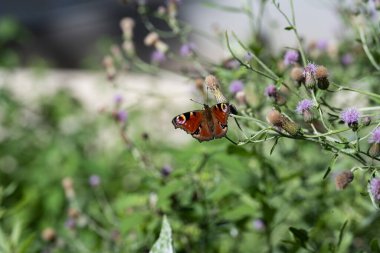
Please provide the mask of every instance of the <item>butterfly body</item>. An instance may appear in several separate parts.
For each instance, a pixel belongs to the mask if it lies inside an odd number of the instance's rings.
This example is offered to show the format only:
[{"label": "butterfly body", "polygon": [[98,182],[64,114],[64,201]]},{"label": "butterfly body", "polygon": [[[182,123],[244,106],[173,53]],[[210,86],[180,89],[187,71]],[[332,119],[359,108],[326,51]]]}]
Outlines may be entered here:
[{"label": "butterfly body", "polygon": [[228,129],[227,123],[230,112],[230,105],[227,103],[219,103],[211,107],[205,104],[204,105],[204,110],[200,110],[187,112],[177,116],[173,118],[172,122],[175,128],[180,128],[190,134],[200,142],[225,137]]}]

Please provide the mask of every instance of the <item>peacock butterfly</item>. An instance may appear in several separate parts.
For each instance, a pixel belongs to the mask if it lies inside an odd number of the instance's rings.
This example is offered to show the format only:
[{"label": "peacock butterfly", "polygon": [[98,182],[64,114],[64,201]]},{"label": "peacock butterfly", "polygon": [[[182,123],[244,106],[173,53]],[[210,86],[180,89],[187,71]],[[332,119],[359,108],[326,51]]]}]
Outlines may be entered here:
[{"label": "peacock butterfly", "polygon": [[190,134],[200,142],[225,137],[228,129],[228,126],[227,126],[229,114],[234,112],[235,109],[227,103],[219,103],[210,107],[204,103],[204,110],[200,110],[187,112],[179,115],[173,118],[172,122],[175,128],[180,128]]}]

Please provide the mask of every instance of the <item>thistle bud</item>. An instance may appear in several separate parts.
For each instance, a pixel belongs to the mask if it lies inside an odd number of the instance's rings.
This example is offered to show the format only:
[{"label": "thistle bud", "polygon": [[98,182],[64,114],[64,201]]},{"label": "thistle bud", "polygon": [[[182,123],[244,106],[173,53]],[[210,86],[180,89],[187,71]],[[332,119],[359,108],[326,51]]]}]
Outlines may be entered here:
[{"label": "thistle bud", "polygon": [[323,66],[319,66],[316,68],[316,72],[315,74],[317,81],[318,88],[322,90],[326,90],[329,86],[328,73],[327,68]]},{"label": "thistle bud", "polygon": [[303,74],[303,69],[299,67],[296,67],[292,68],[290,75],[291,79],[295,81],[298,87],[302,84],[305,83],[305,78]]},{"label": "thistle bud", "polygon": [[271,124],[277,127],[282,127],[283,121],[283,115],[278,111],[274,109],[272,109],[267,115],[267,121]]},{"label": "thistle bud", "polygon": [[235,98],[238,102],[239,104],[243,105],[247,105],[248,103],[246,97],[246,95],[244,91],[240,91],[236,93]]},{"label": "thistle bud", "polygon": [[284,118],[282,128],[291,135],[293,136],[299,133],[300,129],[299,125],[291,120],[284,116]]},{"label": "thistle bud", "polygon": [[362,122],[363,126],[369,126],[371,122],[372,118],[371,120],[371,117],[367,116],[362,118]]},{"label": "thistle bud", "polygon": [[47,228],[46,228],[42,231],[41,236],[43,240],[47,242],[51,242],[55,241],[56,237],[56,233],[54,229],[49,227]]},{"label": "thistle bud", "polygon": [[309,89],[313,89],[315,87],[316,83],[316,77],[315,79],[316,70],[317,66],[314,64],[310,63],[304,68],[303,73],[303,75],[305,79],[305,87]]},{"label": "thistle bud", "polygon": [[151,46],[155,44],[159,39],[159,35],[157,33],[153,32],[150,33],[146,36],[144,40],[144,44],[147,46]]},{"label": "thistle bud", "polygon": [[336,189],[338,190],[342,190],[346,188],[353,180],[354,179],[354,175],[353,175],[352,171],[344,171],[340,173],[335,177],[335,181]]},{"label": "thistle bud", "polygon": [[380,154],[380,144],[378,143],[373,143],[370,147],[368,151],[368,154],[372,157],[378,157]]}]

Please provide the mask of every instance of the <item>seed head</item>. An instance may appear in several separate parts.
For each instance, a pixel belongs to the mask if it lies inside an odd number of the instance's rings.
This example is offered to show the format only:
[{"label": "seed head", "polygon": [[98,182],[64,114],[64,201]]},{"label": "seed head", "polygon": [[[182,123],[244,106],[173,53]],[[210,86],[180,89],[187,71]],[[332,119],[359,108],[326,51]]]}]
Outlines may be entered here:
[{"label": "seed head", "polygon": [[335,181],[336,189],[338,190],[342,190],[346,188],[349,184],[350,183],[353,181],[354,177],[353,173],[350,171],[344,171],[335,176]]},{"label": "seed head", "polygon": [[150,32],[145,38],[144,40],[144,44],[147,46],[151,46],[155,44],[158,40],[159,42],[159,35],[155,32]]},{"label": "seed head", "polygon": [[292,80],[296,81],[296,84],[299,86],[303,83],[305,82],[305,78],[303,74],[303,69],[300,67],[293,67],[291,71],[290,76]]},{"label": "seed head", "polygon": [[324,90],[328,88],[329,87],[328,72],[326,67],[322,66],[318,66],[316,69],[316,73],[315,74],[317,81],[318,88]]},{"label": "seed head", "polygon": [[41,236],[43,240],[47,242],[51,242],[55,241],[56,237],[56,233],[54,229],[50,227],[46,228],[42,231]]}]

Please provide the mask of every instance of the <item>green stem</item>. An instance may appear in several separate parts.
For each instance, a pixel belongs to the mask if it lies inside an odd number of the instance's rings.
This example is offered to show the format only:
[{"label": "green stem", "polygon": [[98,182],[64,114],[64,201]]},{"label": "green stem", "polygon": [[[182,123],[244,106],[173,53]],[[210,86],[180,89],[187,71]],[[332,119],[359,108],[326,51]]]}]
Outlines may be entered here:
[{"label": "green stem", "polygon": [[365,52],[368,58],[371,63],[375,68],[376,70],[380,71],[380,67],[378,63],[376,61],[369,49],[367,43],[363,28],[364,27],[360,26],[358,28],[360,37],[362,44],[363,49]]}]

